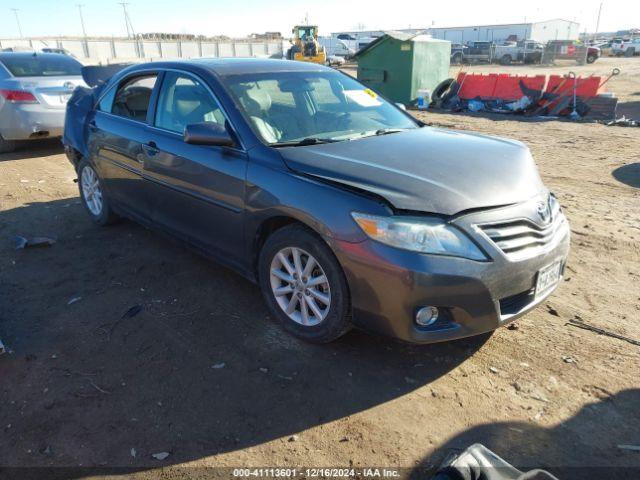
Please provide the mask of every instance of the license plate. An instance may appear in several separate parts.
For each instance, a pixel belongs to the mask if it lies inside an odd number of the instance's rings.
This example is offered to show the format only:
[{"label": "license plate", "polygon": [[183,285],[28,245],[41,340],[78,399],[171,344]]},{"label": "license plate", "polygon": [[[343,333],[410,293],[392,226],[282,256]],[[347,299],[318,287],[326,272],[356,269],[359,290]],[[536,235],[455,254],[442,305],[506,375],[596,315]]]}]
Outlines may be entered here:
[{"label": "license plate", "polygon": [[543,296],[556,286],[560,279],[562,261],[557,261],[543,268],[538,272],[535,293],[536,297]]}]

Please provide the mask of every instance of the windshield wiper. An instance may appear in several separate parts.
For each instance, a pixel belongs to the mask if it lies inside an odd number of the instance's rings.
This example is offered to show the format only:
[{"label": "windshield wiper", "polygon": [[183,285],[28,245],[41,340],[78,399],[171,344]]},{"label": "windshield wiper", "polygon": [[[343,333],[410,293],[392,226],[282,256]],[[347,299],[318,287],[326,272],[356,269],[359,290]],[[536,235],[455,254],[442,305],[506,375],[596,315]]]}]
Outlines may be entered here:
[{"label": "windshield wiper", "polygon": [[341,140],[324,138],[314,137],[308,137],[301,140],[283,142],[279,142],[270,144],[270,146],[275,148],[279,147],[292,146],[304,146],[320,144],[327,143],[331,143],[340,141]]},{"label": "windshield wiper", "polygon": [[398,133],[409,129],[403,128],[382,128],[384,129],[379,129],[375,131],[375,135],[377,136],[390,134],[394,133]]}]

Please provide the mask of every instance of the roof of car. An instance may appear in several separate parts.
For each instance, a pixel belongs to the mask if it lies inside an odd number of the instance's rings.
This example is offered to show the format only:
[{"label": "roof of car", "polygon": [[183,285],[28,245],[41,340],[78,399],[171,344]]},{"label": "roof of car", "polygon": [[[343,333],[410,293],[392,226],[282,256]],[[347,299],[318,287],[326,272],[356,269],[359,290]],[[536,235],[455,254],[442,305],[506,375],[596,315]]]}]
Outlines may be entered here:
[{"label": "roof of car", "polygon": [[28,52],[4,52],[0,51],[0,60],[4,58],[20,58],[35,57],[47,57],[45,58],[54,57],[58,58],[62,57],[67,58],[71,58],[68,56],[63,54],[57,53],[33,52],[34,51]]},{"label": "roof of car", "polygon": [[275,59],[243,58],[199,58],[195,59],[167,62],[153,62],[153,64],[143,64],[138,66],[150,67],[148,65],[153,65],[159,68],[183,68],[188,65],[206,69],[220,76],[242,75],[252,73],[289,72],[305,71],[314,72],[331,70],[330,68],[320,65],[312,63]]}]

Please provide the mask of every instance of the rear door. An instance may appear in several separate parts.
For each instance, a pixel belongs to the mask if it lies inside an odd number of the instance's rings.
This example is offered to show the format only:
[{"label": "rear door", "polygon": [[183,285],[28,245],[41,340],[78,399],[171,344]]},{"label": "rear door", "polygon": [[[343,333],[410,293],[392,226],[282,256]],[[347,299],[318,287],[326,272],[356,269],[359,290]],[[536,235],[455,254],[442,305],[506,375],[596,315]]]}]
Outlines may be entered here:
[{"label": "rear door", "polygon": [[90,149],[93,153],[99,173],[104,182],[110,199],[114,201],[127,213],[142,220],[150,219],[150,202],[148,186],[143,180],[143,169],[145,158],[145,145],[148,141],[148,117],[150,113],[149,107],[154,94],[158,78],[158,72],[144,72],[127,77],[103,96],[98,104],[94,118],[89,123]]},{"label": "rear door", "polygon": [[225,147],[193,145],[184,142],[183,135],[185,127],[190,124],[205,122],[213,122],[232,130],[226,116],[211,89],[199,78],[187,72],[167,71],[164,75],[157,102],[155,117],[147,131],[145,155],[145,175],[153,191],[154,202],[152,215],[154,223],[162,225],[165,229],[223,260],[236,264],[242,255],[244,198],[247,156],[238,141],[236,147]]}]

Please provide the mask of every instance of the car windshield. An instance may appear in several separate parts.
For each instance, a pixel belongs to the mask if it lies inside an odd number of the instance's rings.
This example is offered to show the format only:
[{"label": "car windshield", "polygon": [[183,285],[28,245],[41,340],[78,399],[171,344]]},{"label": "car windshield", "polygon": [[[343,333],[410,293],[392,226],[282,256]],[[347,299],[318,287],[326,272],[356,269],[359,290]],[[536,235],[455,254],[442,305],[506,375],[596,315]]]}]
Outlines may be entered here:
[{"label": "car windshield", "polygon": [[32,55],[4,55],[0,56],[0,61],[9,71],[15,77],[39,77],[62,76],[80,76],[82,65],[77,61],[65,55],[52,54],[38,55],[34,54]]},{"label": "car windshield", "polygon": [[418,124],[398,108],[352,78],[337,72],[276,72],[272,73],[226,76],[225,83],[256,133],[269,145],[284,146],[288,144],[307,144],[347,140],[417,128]]}]

